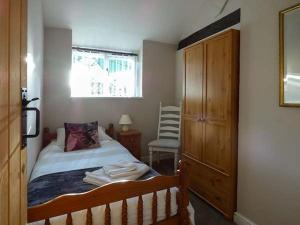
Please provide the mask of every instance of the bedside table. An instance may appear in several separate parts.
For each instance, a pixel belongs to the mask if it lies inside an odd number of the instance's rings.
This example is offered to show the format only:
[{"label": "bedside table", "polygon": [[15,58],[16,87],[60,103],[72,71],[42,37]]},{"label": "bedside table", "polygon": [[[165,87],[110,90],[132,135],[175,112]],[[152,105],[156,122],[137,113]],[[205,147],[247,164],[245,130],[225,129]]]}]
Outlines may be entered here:
[{"label": "bedside table", "polygon": [[125,132],[121,131],[117,132],[117,140],[133,154],[136,158],[140,160],[141,152],[141,134],[139,131],[135,130],[130,130]]}]

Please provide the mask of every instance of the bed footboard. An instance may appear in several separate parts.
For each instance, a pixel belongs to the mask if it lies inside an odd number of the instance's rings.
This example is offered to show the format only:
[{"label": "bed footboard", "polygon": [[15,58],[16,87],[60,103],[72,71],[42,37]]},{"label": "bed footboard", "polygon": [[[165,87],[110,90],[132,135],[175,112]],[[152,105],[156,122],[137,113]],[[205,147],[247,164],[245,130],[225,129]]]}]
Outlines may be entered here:
[{"label": "bed footboard", "polygon": [[[144,195],[153,193],[152,198],[152,224],[163,225],[190,225],[189,214],[187,209],[189,202],[187,186],[187,178],[184,163],[180,163],[179,169],[176,176],[159,176],[142,181],[127,181],[108,184],[88,192],[79,194],[69,194],[58,197],[46,203],[34,207],[28,208],[28,223],[39,221],[44,221],[44,225],[50,225],[50,219],[59,216],[66,215],[66,225],[73,225],[71,213],[83,210],[87,210],[85,221],[86,221],[85,225],[93,225],[92,221],[93,219],[92,208],[99,206],[105,206],[104,220],[106,225],[111,225],[111,214],[110,203],[122,201],[121,214],[122,225],[128,225],[128,214],[127,199],[138,197],[137,209],[137,225],[143,225],[143,200],[142,196]],[[157,207],[157,193],[162,190],[166,190],[165,205],[165,219],[158,222]],[[176,215],[171,216],[171,194],[170,189],[177,186],[176,200],[178,208]]]}]

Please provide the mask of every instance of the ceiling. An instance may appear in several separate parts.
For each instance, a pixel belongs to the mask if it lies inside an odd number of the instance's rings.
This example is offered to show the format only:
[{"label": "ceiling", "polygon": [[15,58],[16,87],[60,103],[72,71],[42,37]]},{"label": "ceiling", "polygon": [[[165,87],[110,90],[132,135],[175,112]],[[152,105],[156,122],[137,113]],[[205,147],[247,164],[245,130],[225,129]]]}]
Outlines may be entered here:
[{"label": "ceiling", "polygon": [[44,22],[46,27],[52,27],[72,29],[73,35],[73,45],[78,45],[88,47],[96,47],[108,49],[118,50],[137,51],[141,48],[143,40],[149,40],[167,43],[177,44],[183,38],[214,21],[240,7],[239,0],[230,0],[222,16],[216,17],[226,0],[43,0]]}]

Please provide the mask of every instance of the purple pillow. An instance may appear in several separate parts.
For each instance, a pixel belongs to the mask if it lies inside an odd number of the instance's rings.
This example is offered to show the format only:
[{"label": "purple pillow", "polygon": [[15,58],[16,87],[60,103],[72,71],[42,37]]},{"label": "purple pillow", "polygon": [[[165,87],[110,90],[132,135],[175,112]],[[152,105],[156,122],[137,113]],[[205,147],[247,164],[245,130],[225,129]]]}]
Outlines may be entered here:
[{"label": "purple pillow", "polygon": [[82,149],[86,149],[100,147],[100,144],[98,130],[98,123],[96,120],[95,122],[87,123],[66,123],[64,124],[65,128],[65,152],[73,151]]}]

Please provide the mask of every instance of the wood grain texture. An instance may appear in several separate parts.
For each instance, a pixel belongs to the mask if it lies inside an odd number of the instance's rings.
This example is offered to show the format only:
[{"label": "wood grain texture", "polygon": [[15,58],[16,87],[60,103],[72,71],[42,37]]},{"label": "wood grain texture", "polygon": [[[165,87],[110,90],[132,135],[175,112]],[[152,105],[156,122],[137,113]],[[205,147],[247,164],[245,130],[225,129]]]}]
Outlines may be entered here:
[{"label": "wood grain texture", "polygon": [[223,172],[230,173],[231,165],[231,123],[231,94],[233,91],[231,84],[231,71],[232,37],[231,32],[227,32],[205,42],[205,54],[206,62],[204,102],[205,132],[203,155],[203,162],[218,169]]},{"label": "wood grain texture", "polygon": [[[26,16],[27,12],[27,0],[2,0],[0,6],[0,13],[1,17],[0,22],[0,88],[0,170],[1,172],[0,177],[1,181],[0,192],[0,224],[11,225],[16,225],[25,224],[26,218],[26,191],[26,185],[27,181],[26,172],[26,154],[21,151],[21,100],[20,91],[22,79],[26,80],[26,72],[21,51],[25,54],[26,50],[26,26],[27,20]],[[20,71],[23,66],[23,72]],[[24,34],[20,34],[24,31]]]},{"label": "wood grain texture", "polygon": [[204,58],[204,44],[200,44],[196,46],[185,50],[185,85],[190,88],[185,88],[185,101],[184,114],[192,116],[198,116],[202,117],[203,110],[202,97],[203,93],[202,85],[204,76],[203,72],[204,72],[203,62]]},{"label": "wood grain texture", "polygon": [[26,61],[27,53],[27,37],[28,33],[27,29],[28,19],[28,1],[26,0],[22,0],[21,3],[21,58],[20,56],[21,62],[21,87],[27,87],[27,65]]},{"label": "wood grain texture", "polygon": [[127,225],[128,223],[128,207],[127,202],[128,201],[124,200],[122,202],[122,225]]},{"label": "wood grain texture", "polygon": [[152,223],[155,224],[157,223],[157,193],[155,192],[153,193],[152,204]]},{"label": "wood grain texture", "polygon": [[184,153],[193,157],[200,160],[202,156],[202,147],[203,139],[202,141],[203,126],[202,122],[203,114],[203,85],[202,85],[204,78],[204,44],[200,44],[185,50],[185,82],[184,93],[183,126],[183,130],[182,134],[183,138],[183,142],[182,146],[186,146],[183,149]]},{"label": "wood grain texture", "polygon": [[[193,102],[201,102],[202,114],[199,119],[187,113],[184,116],[183,137],[183,154],[190,172],[190,188],[204,199],[222,212],[228,218],[232,219],[234,211],[236,210],[236,187],[237,135],[238,114],[239,66],[239,31],[233,30],[229,30],[204,41],[187,49],[185,54],[187,59],[193,50],[203,49],[203,57],[193,61],[200,66],[191,66],[191,62],[186,60],[186,72],[185,93],[189,93],[189,90],[199,92],[198,96],[195,94],[199,99]],[[190,112],[191,95],[185,95],[185,112]],[[190,82],[189,79],[197,80],[194,76],[198,76],[198,82]],[[188,69],[191,67],[195,69]]]},{"label": "wood grain texture", "polygon": [[9,173],[8,164],[6,164],[0,171],[0,224],[8,224],[9,218],[8,220],[9,210],[9,199],[8,195],[9,191],[9,185],[8,181],[9,177],[8,171]]},{"label": "wood grain texture", "polygon": [[92,213],[91,208],[88,208],[86,216],[86,225],[93,225]]},{"label": "wood grain texture", "polygon": [[165,208],[166,218],[169,219],[171,215],[171,194],[170,189],[167,189],[166,196],[166,203],[165,207],[166,206]]},{"label": "wood grain texture", "polygon": [[106,204],[105,213],[105,225],[111,225],[111,212],[110,205],[108,204]]},{"label": "wood grain texture", "polygon": [[0,25],[0,72],[1,76],[0,77],[0,141],[1,145],[0,152],[0,169],[7,165],[8,157],[8,136],[9,138],[8,129],[8,117],[9,113],[8,108],[9,100],[8,95],[9,97],[9,1],[7,0],[5,1],[1,1],[0,8],[0,16],[1,14]]},{"label": "wood grain texture", "polygon": [[44,225],[51,225],[49,220],[48,217],[45,221]]},{"label": "wood grain texture", "polygon": [[21,195],[20,191],[21,187],[21,181],[20,172],[21,170],[20,165],[21,157],[20,153],[20,149],[16,149],[11,157],[9,165],[9,224],[20,224],[20,220],[21,210],[20,212],[21,206]]},{"label": "wood grain texture", "polygon": [[[28,223],[43,220],[46,218],[50,218],[78,211],[83,210],[102,205],[106,205],[105,214],[105,224],[107,225],[111,223],[110,218],[110,210],[109,203],[120,201],[123,201],[122,212],[122,223],[126,225],[128,216],[123,215],[127,210],[127,203],[125,204],[124,200],[138,196],[137,212],[138,212],[137,224],[143,224],[143,204],[142,195],[172,188],[173,187],[178,187],[182,197],[178,203],[178,214],[163,221],[155,223],[161,225],[171,225],[180,224],[180,220],[184,221],[189,220],[188,218],[188,214],[184,213],[187,207],[186,200],[188,203],[187,180],[185,177],[185,171],[182,162],[179,168],[178,175],[174,176],[159,176],[143,181],[127,181],[116,183],[108,184],[88,192],[79,194],[72,194],[61,196],[53,200],[41,205],[33,207],[28,209]],[[180,218],[185,215],[187,218]],[[187,193],[182,193],[184,191]]]},{"label": "wood grain texture", "polygon": [[71,213],[68,213],[67,216],[66,221],[66,225],[73,225],[73,221]]},{"label": "wood grain texture", "polygon": [[137,212],[138,216],[137,217],[137,224],[139,225],[143,225],[143,199],[141,195],[140,195],[138,199],[138,203]]},{"label": "wood grain texture", "polygon": [[26,148],[21,150],[21,167],[20,165],[21,173],[21,184],[20,186],[21,202],[21,224],[22,225],[27,223],[27,150]]}]

